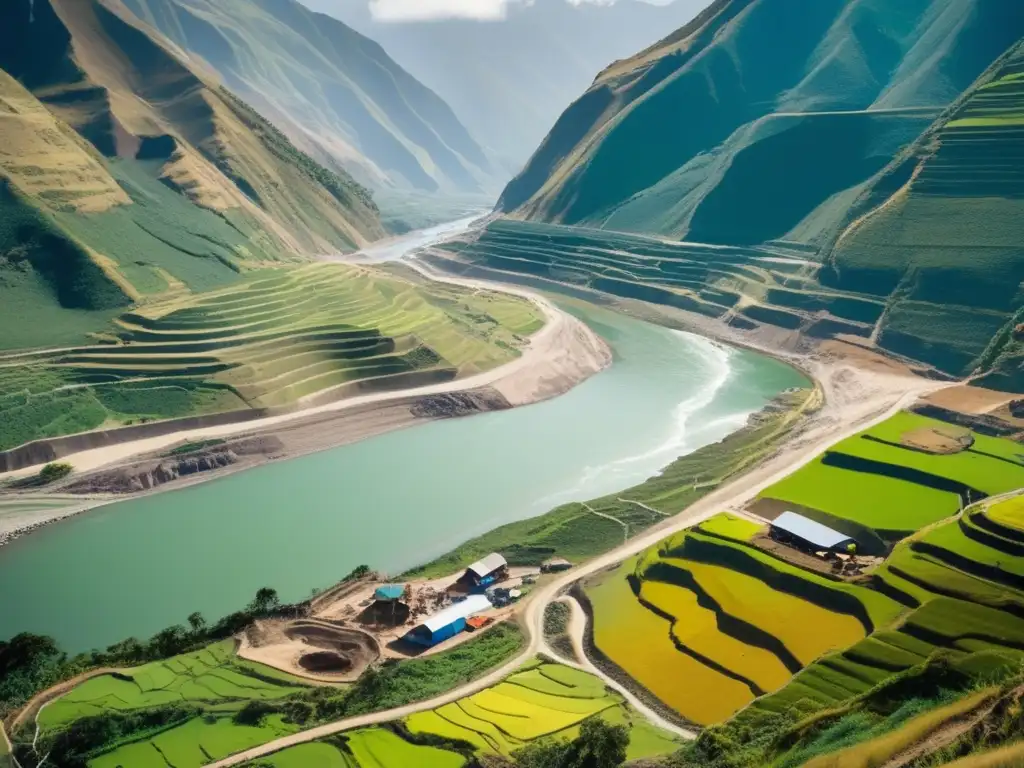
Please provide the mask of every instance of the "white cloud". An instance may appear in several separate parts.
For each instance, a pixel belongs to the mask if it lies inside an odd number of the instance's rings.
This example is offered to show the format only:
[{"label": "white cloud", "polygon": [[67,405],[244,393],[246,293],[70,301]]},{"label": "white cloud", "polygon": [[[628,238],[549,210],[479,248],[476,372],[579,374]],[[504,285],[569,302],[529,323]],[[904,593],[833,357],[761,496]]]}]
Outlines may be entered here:
[{"label": "white cloud", "polygon": [[371,0],[370,9],[374,19],[381,21],[401,21],[459,17],[483,20],[498,20],[505,19],[507,0]]},{"label": "white cloud", "polygon": [[[531,3],[535,0],[369,0],[370,11],[377,21],[414,21],[447,18],[467,18],[488,21],[497,21],[505,18],[508,5],[514,2],[524,2]],[[584,3],[611,4],[617,0],[565,0],[574,6]],[[675,0],[643,0],[653,4],[669,4]]]}]

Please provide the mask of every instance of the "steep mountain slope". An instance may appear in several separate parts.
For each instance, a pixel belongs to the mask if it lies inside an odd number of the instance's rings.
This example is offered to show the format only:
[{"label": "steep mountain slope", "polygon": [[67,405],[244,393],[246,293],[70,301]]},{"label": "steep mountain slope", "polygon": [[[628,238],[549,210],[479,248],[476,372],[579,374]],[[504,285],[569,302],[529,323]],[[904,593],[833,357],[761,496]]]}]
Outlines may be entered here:
[{"label": "steep mountain slope", "polygon": [[991,371],[981,383],[1003,389],[1024,390],[1024,346],[1022,340],[1024,257],[1020,244],[1024,241],[1024,42],[1012,47],[956,104],[882,174],[847,216],[849,222],[828,257],[819,278],[825,284],[887,298],[887,309],[879,324],[878,344],[883,348],[956,372]]},{"label": "steep mountain slope", "polygon": [[44,0],[34,3],[18,0],[4,14],[6,39],[0,43],[0,67],[22,82],[51,111],[87,139],[105,156],[161,163],[160,180],[185,194],[192,202],[214,211],[241,210],[270,229],[283,244],[301,251],[351,248],[381,235],[375,207],[366,192],[347,177],[329,172],[303,155],[249,107],[203,77],[142,27],[118,0]]},{"label": "steep mountain slope", "polygon": [[[533,219],[662,234],[696,241],[753,242],[792,237],[817,242],[838,223],[845,202],[951,102],[1024,32],[1024,18],[1014,0],[913,0],[897,4],[873,0],[825,0],[811,5],[793,0],[718,0],[693,22],[651,48],[602,72],[592,87],[567,110],[523,171],[505,190],[499,207]],[[758,209],[754,220],[724,223],[730,211]]]},{"label": "steep mountain slope", "polygon": [[377,21],[371,16],[367,0],[302,0],[308,7],[337,16],[347,24],[381,43],[395,60],[447,101],[476,138],[500,156],[508,173],[517,172],[569,102],[590,85],[596,73],[613,60],[632,55],[692,18],[707,0],[681,0],[659,7],[635,0],[622,0],[614,5],[587,3],[571,5],[565,0],[538,0],[530,3],[510,2],[506,20],[499,22],[480,22],[468,19],[444,19],[421,22]]},{"label": "steep mountain slope", "polygon": [[373,200],[350,176],[329,171],[298,150],[253,110],[191,68],[116,0],[11,0],[0,17],[0,278],[3,287],[5,330],[0,348],[24,348],[74,342],[106,326],[113,312],[132,303],[218,287],[238,280],[241,272],[281,260],[332,250],[351,250],[383,234]]},{"label": "steep mountain slope", "polygon": [[349,168],[367,183],[405,186],[423,190],[478,190],[492,172],[488,159],[445,102],[399,66],[375,43],[333,18],[310,11],[295,0],[124,0],[127,6],[191,54],[200,58],[223,78],[225,85],[269,118],[300,147],[327,165]]}]

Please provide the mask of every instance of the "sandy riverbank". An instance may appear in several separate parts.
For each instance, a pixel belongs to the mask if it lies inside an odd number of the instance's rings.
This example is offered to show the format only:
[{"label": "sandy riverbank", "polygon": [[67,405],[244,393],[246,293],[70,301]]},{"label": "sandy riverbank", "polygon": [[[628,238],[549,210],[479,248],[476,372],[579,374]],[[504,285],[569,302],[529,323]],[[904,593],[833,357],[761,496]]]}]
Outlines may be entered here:
[{"label": "sandy riverbank", "polygon": [[[161,464],[168,465],[167,450],[188,441],[274,439],[274,450],[242,453],[224,467],[185,475],[163,484],[143,484],[142,494],[172,490],[256,466],[268,461],[295,457],[328,449],[428,421],[531,404],[560,395],[611,364],[611,349],[587,325],[530,290],[445,276],[417,267],[431,278],[474,288],[497,289],[532,300],[545,313],[546,325],[531,337],[518,358],[498,368],[454,381],[399,391],[364,395],[259,420],[187,430],[81,451],[62,458],[77,470],[70,479],[44,493],[7,492],[0,494],[0,546],[37,528],[126,496],[111,496],[110,489],[123,474],[152,475]],[[34,475],[41,467],[37,465],[0,475],[0,480]],[[70,485],[79,493],[69,498],[64,492]]]}]

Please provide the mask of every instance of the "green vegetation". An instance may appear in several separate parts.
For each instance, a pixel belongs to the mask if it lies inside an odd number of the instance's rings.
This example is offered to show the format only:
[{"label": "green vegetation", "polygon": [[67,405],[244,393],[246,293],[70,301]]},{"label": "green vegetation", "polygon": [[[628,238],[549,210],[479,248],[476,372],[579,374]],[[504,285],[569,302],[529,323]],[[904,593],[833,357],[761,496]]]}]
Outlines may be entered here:
[{"label": "green vegetation", "polygon": [[469,745],[479,754],[515,756],[517,765],[563,765],[556,756],[551,763],[537,762],[541,755],[558,754],[577,738],[591,739],[594,727],[611,736],[623,751],[619,760],[608,765],[618,765],[624,758],[632,760],[666,754],[677,746],[673,740],[635,714],[619,695],[605,688],[598,678],[573,668],[547,663],[536,663],[482,692],[437,709],[408,717],[404,723],[412,735],[425,734]]},{"label": "green vegetation", "polygon": [[960,507],[960,501],[956,494],[881,475],[871,475],[827,465],[825,458],[819,458],[762,492],[762,497],[790,502],[870,527],[885,537],[896,538],[956,513]]},{"label": "green vegetation", "polygon": [[73,465],[63,462],[54,462],[46,465],[39,471],[39,480],[44,484],[49,484],[68,476],[73,470]]},{"label": "green vegetation", "polygon": [[28,701],[33,695],[62,681],[99,667],[131,667],[202,649],[209,644],[232,636],[256,619],[286,613],[295,614],[302,606],[280,605],[275,589],[262,587],[248,606],[210,625],[198,611],[188,616],[188,627],[174,625],[156,634],[146,643],[134,638],[128,638],[102,651],[96,650],[70,658],[59,649],[52,638],[25,633],[17,635],[7,641],[0,642],[0,718],[5,716]]},{"label": "green vegetation", "polygon": [[[903,412],[868,430],[838,443],[818,459],[763,491],[760,498],[798,505],[802,512],[828,525],[850,523],[849,533],[866,544],[862,534],[865,527],[891,542],[956,513],[962,505],[1024,486],[1024,449],[1012,440],[973,433],[918,414]],[[923,444],[934,443],[934,453]]]},{"label": "green vegetation", "polygon": [[[127,0],[128,7],[183,48],[208,62],[233,91],[273,118],[297,146],[257,116],[259,128],[254,131],[273,151],[311,175],[347,207],[357,195],[369,206],[369,196],[341,167],[358,168],[360,177],[374,178],[380,186],[408,186],[435,195],[440,187],[477,191],[476,175],[488,173],[491,167],[482,151],[445,102],[401,68],[376,44],[330,16],[315,14],[296,1],[270,5],[250,0],[203,0],[186,3],[181,0]],[[249,108],[241,104],[247,125]],[[185,13],[191,21],[186,25],[180,20]]]},{"label": "green vegetation", "polygon": [[171,456],[180,456],[218,446],[225,444],[226,441],[222,439],[210,439],[188,442],[169,451],[166,455]]},{"label": "green vegetation", "polygon": [[0,405],[6,416],[0,428],[0,451],[34,439],[87,431],[106,424],[126,424],[219,412],[340,398],[354,392],[447,380],[492,368],[514,358],[526,337],[543,323],[538,310],[531,302],[509,295],[464,290],[411,277],[351,266],[323,264],[255,272],[222,290],[150,304],[118,318],[110,342],[24,357],[0,358]]},{"label": "green vegetation", "polygon": [[637,486],[587,503],[566,504],[538,517],[500,527],[468,542],[436,560],[410,571],[405,575],[428,578],[444,575],[464,567],[492,551],[499,551],[512,565],[537,565],[555,554],[577,563],[622,543],[623,527],[613,521],[593,514],[592,509],[628,524],[630,536],[634,536],[668,516],[675,515],[722,483],[742,473],[775,450],[787,437],[806,412],[816,407],[816,392],[809,390],[800,390],[780,397],[779,407],[768,410],[758,422],[730,435],[720,442],[702,448],[671,463],[662,472]]},{"label": "green vegetation", "polygon": [[[594,643],[602,655],[686,718],[701,725],[721,721],[758,696],[783,686],[794,673],[826,652],[852,644],[877,627],[887,626],[905,607],[882,594],[807,571],[769,555],[744,541],[703,533],[718,528],[735,529],[734,521],[720,515],[695,529],[670,537],[612,572],[590,579],[586,591],[594,616]],[[813,633],[805,632],[807,625],[816,627]]]}]

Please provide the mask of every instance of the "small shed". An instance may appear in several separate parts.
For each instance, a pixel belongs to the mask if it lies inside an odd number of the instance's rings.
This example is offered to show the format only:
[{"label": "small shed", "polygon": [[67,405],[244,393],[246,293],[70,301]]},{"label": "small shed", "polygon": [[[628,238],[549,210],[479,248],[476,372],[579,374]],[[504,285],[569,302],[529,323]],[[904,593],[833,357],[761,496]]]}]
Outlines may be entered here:
[{"label": "small shed", "polygon": [[550,573],[566,571],[573,567],[572,563],[563,558],[553,557],[543,562],[541,566],[541,571],[544,573]]},{"label": "small shed", "polygon": [[846,534],[835,530],[802,515],[786,510],[770,524],[769,534],[772,539],[806,551],[815,553],[821,551],[832,553],[849,551],[850,545],[857,545],[856,540]]},{"label": "small shed", "polygon": [[397,584],[387,584],[379,587],[375,590],[374,599],[381,602],[392,602],[401,600],[405,591],[405,585]]},{"label": "small shed", "polygon": [[492,553],[485,557],[471,564],[459,580],[460,584],[473,588],[486,587],[505,578],[509,572],[507,562],[503,556],[497,553]]},{"label": "small shed", "polygon": [[429,647],[435,645],[456,635],[466,628],[468,617],[488,610],[492,607],[488,598],[484,595],[472,595],[429,617],[419,625],[406,634],[405,639],[411,642]]}]

